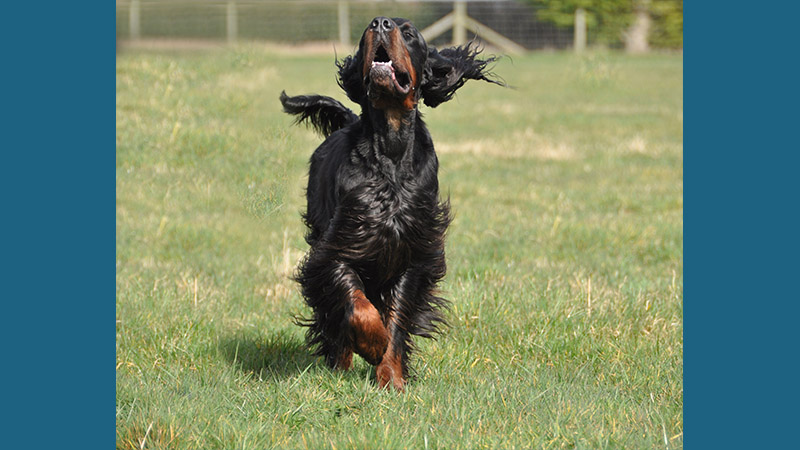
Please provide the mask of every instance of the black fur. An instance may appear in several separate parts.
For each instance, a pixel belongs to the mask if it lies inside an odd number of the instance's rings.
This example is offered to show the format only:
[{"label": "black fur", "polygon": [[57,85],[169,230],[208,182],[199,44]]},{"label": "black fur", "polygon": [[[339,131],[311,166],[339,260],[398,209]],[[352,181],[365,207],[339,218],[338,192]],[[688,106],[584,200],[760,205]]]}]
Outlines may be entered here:
[{"label": "black fur", "polygon": [[[442,310],[449,303],[437,294],[436,286],[446,273],[444,238],[450,219],[449,202],[439,200],[438,161],[430,135],[416,107],[420,99],[433,108],[446,101],[470,78],[499,84],[485,68],[494,58],[480,60],[471,45],[441,50],[429,49],[421,35],[406,19],[376,18],[364,33],[357,53],[337,63],[340,86],[362,109],[360,118],[333,98],[318,96],[279,97],[287,113],[298,115],[298,121],[307,120],[327,138],[311,156],[304,220],[308,228],[306,239],[311,248],[294,276],[313,315],[301,323],[308,327],[307,340],[331,367],[348,368],[353,350],[377,366],[380,385],[391,383],[401,390],[408,373],[408,358],[412,349],[411,335],[432,337],[444,320]],[[355,299],[360,290],[377,310],[389,342],[387,347],[376,333],[373,341],[360,336],[369,330],[354,323]],[[364,53],[381,46],[393,57],[392,76],[398,87],[371,72],[361,73],[375,56]],[[417,82],[404,93],[400,83],[408,78]],[[401,373],[392,372],[395,362]]]},{"label": "black fur", "polygon": [[487,65],[495,61],[496,57],[490,57],[484,60],[476,59],[480,51],[470,43],[463,46],[443,49],[439,51],[432,47],[429,52],[426,74],[427,79],[423,84],[423,101],[427,106],[434,107],[451,99],[457,90],[468,80],[481,80],[500,85],[505,86],[503,82],[493,78],[494,74],[486,71]]},{"label": "black fur", "polygon": [[310,96],[302,96],[288,97],[284,90],[280,97],[285,112],[289,114],[297,115],[296,123],[308,121],[325,137],[329,136],[332,132],[342,128],[358,120],[358,116],[338,101],[329,97],[316,95]]}]

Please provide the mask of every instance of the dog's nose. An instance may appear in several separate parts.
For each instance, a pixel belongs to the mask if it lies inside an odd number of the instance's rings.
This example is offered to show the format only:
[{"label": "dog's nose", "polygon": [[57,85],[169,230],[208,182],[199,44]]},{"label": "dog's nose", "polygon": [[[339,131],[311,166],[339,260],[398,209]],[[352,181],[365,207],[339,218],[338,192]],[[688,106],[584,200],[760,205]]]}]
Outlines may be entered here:
[{"label": "dog's nose", "polygon": [[382,32],[387,32],[392,30],[395,26],[394,21],[389,18],[385,17],[377,17],[371,22],[370,28],[375,31]]}]

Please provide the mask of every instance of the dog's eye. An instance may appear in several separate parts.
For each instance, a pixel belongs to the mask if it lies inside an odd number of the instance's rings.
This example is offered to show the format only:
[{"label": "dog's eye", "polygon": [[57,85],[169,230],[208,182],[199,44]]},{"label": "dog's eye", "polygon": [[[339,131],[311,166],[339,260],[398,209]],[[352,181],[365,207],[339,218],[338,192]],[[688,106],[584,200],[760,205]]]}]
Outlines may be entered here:
[{"label": "dog's eye", "polygon": [[415,36],[413,34],[410,30],[407,30],[403,31],[403,36],[407,39],[411,39]]}]

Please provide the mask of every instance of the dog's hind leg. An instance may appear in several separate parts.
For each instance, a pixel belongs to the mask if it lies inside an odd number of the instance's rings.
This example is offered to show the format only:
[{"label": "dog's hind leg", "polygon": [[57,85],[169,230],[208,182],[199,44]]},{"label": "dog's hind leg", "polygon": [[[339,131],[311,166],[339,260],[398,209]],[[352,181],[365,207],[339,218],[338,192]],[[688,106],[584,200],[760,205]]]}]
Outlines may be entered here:
[{"label": "dog's hind leg", "polygon": [[339,354],[335,361],[334,368],[342,370],[349,370],[352,366],[352,357],[353,353],[352,349],[348,347],[343,348],[339,349]]}]

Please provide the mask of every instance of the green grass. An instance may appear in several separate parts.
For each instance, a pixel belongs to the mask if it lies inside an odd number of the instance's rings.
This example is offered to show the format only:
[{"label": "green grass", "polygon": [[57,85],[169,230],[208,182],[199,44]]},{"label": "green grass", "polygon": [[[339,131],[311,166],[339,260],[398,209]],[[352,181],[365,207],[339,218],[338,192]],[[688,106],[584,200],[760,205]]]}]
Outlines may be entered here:
[{"label": "green grass", "polygon": [[442,194],[450,196],[455,217],[446,240],[449,270],[441,289],[453,302],[449,328],[438,341],[420,340],[407,393],[378,390],[371,367],[357,357],[352,372],[333,372],[303,347],[303,330],[292,324],[292,315],[307,313],[295,284],[287,278],[306,249],[301,221],[307,161],[320,139],[280,111],[279,92],[329,94],[349,104],[334,82],[333,55],[294,55],[278,49],[244,46],[233,49],[182,53],[133,51],[120,54],[117,61],[117,164],[116,427],[118,448],[429,448],[683,448],[682,57],[677,55],[628,56],[598,52],[581,57],[565,54],[535,54],[502,60],[495,68],[516,90],[470,81],[455,100],[436,109],[422,108],[440,156]]}]

